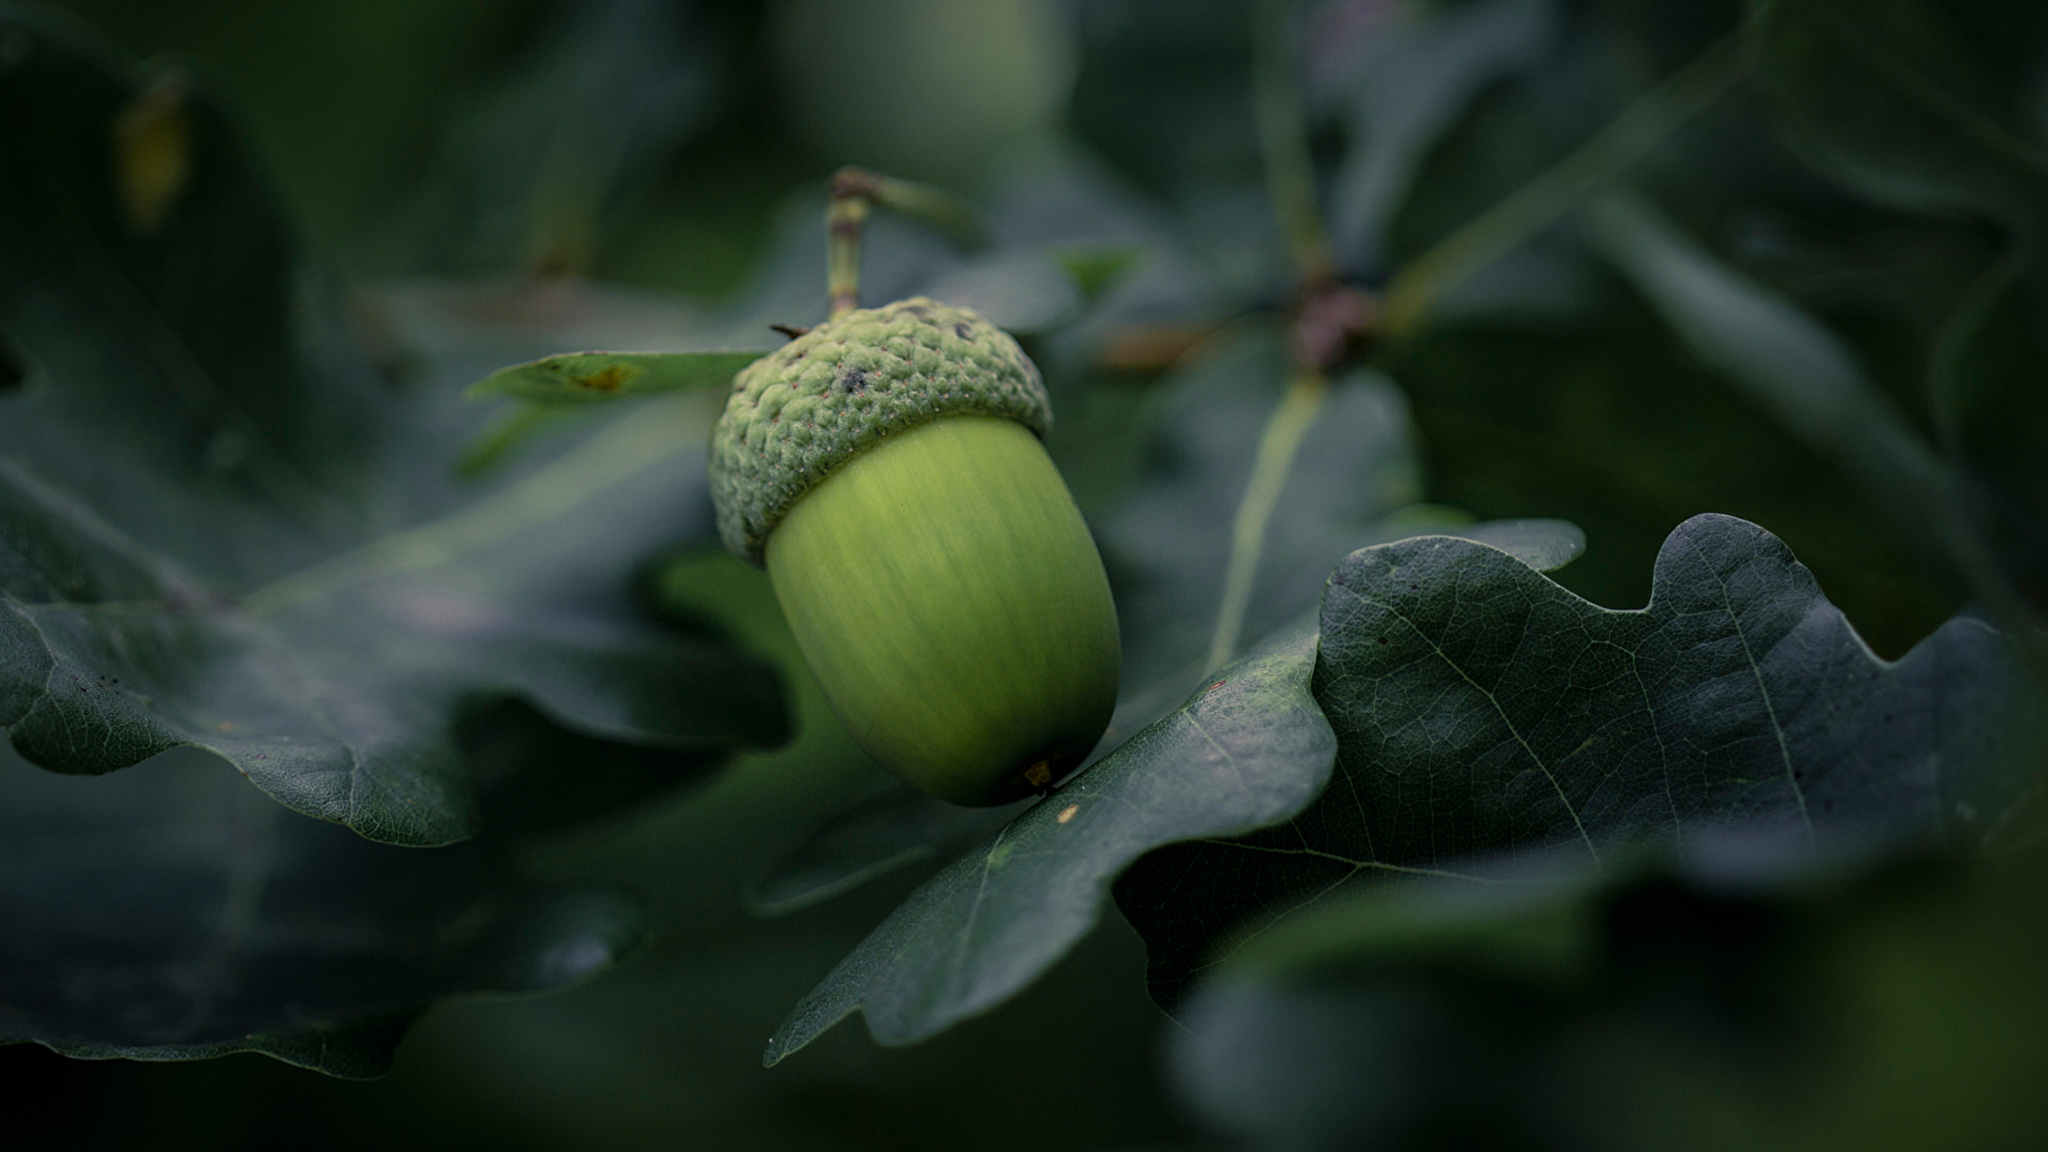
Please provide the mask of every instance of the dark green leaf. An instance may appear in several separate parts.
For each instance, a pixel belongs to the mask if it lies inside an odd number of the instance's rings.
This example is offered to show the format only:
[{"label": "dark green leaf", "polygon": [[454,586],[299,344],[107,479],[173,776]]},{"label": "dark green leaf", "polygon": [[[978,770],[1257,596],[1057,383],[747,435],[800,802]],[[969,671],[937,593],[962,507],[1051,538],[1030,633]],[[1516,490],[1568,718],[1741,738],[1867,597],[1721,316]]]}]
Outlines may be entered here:
[{"label": "dark green leaf", "polygon": [[1961,607],[1961,599],[1924,566],[1928,543],[1899,530],[1889,508],[1828,459],[1819,456],[1673,336],[1669,324],[1624,295],[1595,327],[1493,324],[1450,328],[1400,349],[1389,367],[1414,399],[1416,417],[1431,450],[1433,496],[1488,516],[1556,514],[1583,525],[1596,546],[1560,576],[1562,584],[1598,603],[1620,607],[1643,603],[1656,554],[1672,525],[1700,512],[1722,510],[1765,525],[1790,544],[1879,653],[1895,658]]},{"label": "dark green leaf", "polygon": [[106,773],[183,743],[213,750],[286,805],[386,841],[439,845],[474,833],[477,798],[451,729],[478,701],[517,695],[609,756],[630,744],[690,755],[699,770],[725,748],[780,738],[783,722],[773,674],[717,643],[660,629],[637,607],[628,582],[633,565],[680,534],[708,530],[701,452],[702,422],[670,405],[645,413],[461,509],[444,474],[463,427],[447,418],[453,395],[437,388],[402,396],[376,377],[335,328],[321,282],[298,271],[278,219],[218,114],[178,76],[132,77],[39,19],[0,16],[0,149],[39,161],[0,187],[0,321],[37,366],[36,385],[0,400],[0,721],[26,757],[62,772]]},{"label": "dark green leaf", "polygon": [[1382,231],[1396,269],[1384,290],[1383,329],[1397,341],[1448,315],[1503,311],[1583,316],[1589,296],[1567,249],[1561,251],[1544,235],[1592,192],[1660,152],[1670,139],[1716,105],[1742,76],[1742,62],[1735,38],[1726,36],[1644,90],[1616,82],[1630,70],[1614,59],[1618,45],[1591,30],[1559,47],[1565,66],[1531,71],[1515,89],[1479,106],[1469,124],[1445,139]]},{"label": "dark green leaf", "polygon": [[568,405],[730,386],[735,373],[763,355],[761,351],[697,351],[689,352],[593,352],[563,353],[499,370],[470,388],[472,397],[503,395],[543,405]]},{"label": "dark green leaf", "polygon": [[[605,740],[701,752],[780,739],[776,679],[708,641],[655,629],[634,605],[623,577],[682,511],[701,498],[701,454],[672,451],[678,425],[641,419],[457,516],[391,536],[230,601],[14,466],[0,473],[7,538],[5,719],[15,746],[32,760],[68,772],[109,772],[182,742],[212,749],[287,806],[395,843],[443,844],[474,832],[472,787],[450,731],[456,712],[474,695],[521,695],[558,720]],[[585,515],[561,517],[549,507],[556,501]]]},{"label": "dark green leaf", "polygon": [[15,348],[4,331],[0,331],[0,394],[14,391],[21,387],[27,378],[30,370],[19,351]]},{"label": "dark green leaf", "polygon": [[2040,605],[2048,604],[2048,536],[2037,529],[2048,520],[2048,391],[2038,385],[2048,374],[2048,337],[2038,319],[2048,307],[2048,261],[2040,260],[2038,241],[2016,249],[1982,280],[1939,337],[1930,391],[1944,437],[1982,481],[1989,510],[1987,534],[2040,620]]},{"label": "dark green leaf", "polygon": [[1825,843],[1836,837],[1924,838],[1975,846],[2014,834],[2006,815],[2025,788],[2029,685],[2009,641],[1978,619],[1956,618],[1894,665],[1876,659],[1782,544],[1753,524],[1705,515],[1675,529],[1660,556],[1648,608],[1611,612],[1578,599],[1515,559],[1476,543],[1426,538],[1360,550],[1339,567],[1325,596],[1315,694],[1340,736],[1338,782],[1289,825],[1236,841],[1183,845],[1146,857],[1118,883],[1118,904],[1149,942],[1155,999],[1172,1004],[1234,922],[1308,902],[1338,886],[1414,872],[1458,874],[1472,856],[1575,850],[1594,866],[1632,841],[1683,839],[1699,827],[1731,819]]},{"label": "dark green leaf", "polygon": [[[2040,579],[2041,552],[2029,531],[1996,532],[1995,516],[2014,524],[2048,497],[2048,475],[2031,449],[2044,435],[2041,419],[2048,411],[2025,383],[2048,358],[2039,340],[2012,327],[2014,309],[2040,290],[2036,285],[2006,283],[2007,274],[1995,269],[1978,330],[1955,338],[1974,345],[1962,361],[1976,386],[1966,403],[1961,390],[1951,396],[1950,431],[1969,426],[1987,470],[2005,482],[2003,491],[1972,492],[1875,386],[1840,338],[1791,303],[1737,273],[1677,230],[1641,198],[1614,192],[1592,202],[1586,216],[1590,238],[1658,308],[1692,349],[1793,433],[1859,481],[1875,501],[1888,508],[1932,554],[1947,549],[1946,562],[1995,610],[2017,621],[2023,601],[1994,565],[1997,552],[2020,581]],[[1986,417],[1996,412],[1998,431],[1986,429]]]},{"label": "dark green leaf", "polygon": [[1434,1122],[1471,1141],[1499,1142],[1494,1111],[1521,1103],[1512,1075],[1540,1079],[1544,1068],[1527,1048],[1531,1018],[1553,1009],[1553,1001],[1580,990],[1598,959],[1598,915],[1581,876],[1514,876],[1492,885],[1459,884],[1422,878],[1319,907],[1248,941],[1196,994],[1171,1042],[1172,1068],[1185,1099],[1207,1124],[1259,1146],[1346,1149],[1368,1135],[1392,1147]]},{"label": "dark green leaf", "polygon": [[44,774],[0,749],[0,965],[0,1044],[33,1041],[77,1057],[184,1061],[250,1050],[339,1077],[381,1076],[405,1028],[433,1001],[456,993],[539,991],[574,983],[607,969],[637,944],[646,929],[637,902],[608,889],[538,887],[515,878],[500,839],[428,853],[373,844],[339,827],[295,817],[253,790],[216,758],[177,750],[108,781]]},{"label": "dark green leaf", "polygon": [[1284,819],[1310,800],[1326,781],[1335,742],[1306,690],[1316,648],[1313,630],[1303,625],[1221,672],[1186,704],[1038,803],[974,851],[944,869],[909,898],[793,1010],[770,1042],[764,1061],[778,1063],[858,1008],[876,1039],[885,1044],[910,1044],[990,1009],[1035,980],[1096,924],[1113,877],[1137,856],[1163,843],[1197,837],[1234,835]]},{"label": "dark green leaf", "polygon": [[[1539,572],[1550,572],[1565,567],[1585,551],[1586,543],[1583,532],[1569,522],[1548,519],[1490,521],[1459,526],[1437,527],[1431,532],[1407,533],[1403,535],[1442,535],[1484,544],[1504,552]],[[1399,520],[1395,526],[1404,526]]]},{"label": "dark green leaf", "polygon": [[730,749],[720,745],[674,748],[618,743],[566,728],[518,697],[482,698],[470,701],[458,711],[454,735],[480,792],[482,825],[497,837],[561,829],[615,814],[703,780],[732,757]]},{"label": "dark green leaf", "polygon": [[[356,537],[374,514],[373,477],[394,405],[387,389],[346,352],[319,363],[300,356],[299,340],[318,321],[293,315],[314,286],[298,277],[278,213],[244,159],[220,113],[175,74],[131,75],[29,17],[0,13],[0,151],[36,160],[0,184],[0,324],[39,371],[42,388],[4,400],[0,450],[98,507],[123,505],[129,531],[146,547],[200,551],[210,574],[245,580],[267,578]],[[124,122],[133,146],[118,156],[109,141]]]}]

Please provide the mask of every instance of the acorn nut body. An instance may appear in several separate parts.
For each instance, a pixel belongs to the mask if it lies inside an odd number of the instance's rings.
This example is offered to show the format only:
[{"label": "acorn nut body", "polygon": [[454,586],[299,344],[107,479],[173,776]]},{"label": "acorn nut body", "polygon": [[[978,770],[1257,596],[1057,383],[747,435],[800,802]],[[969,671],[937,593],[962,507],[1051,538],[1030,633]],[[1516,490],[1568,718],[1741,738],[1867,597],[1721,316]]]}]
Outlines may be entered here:
[{"label": "acorn nut body", "polygon": [[1011,338],[973,313],[919,297],[845,315],[819,326],[741,372],[712,439],[711,478],[722,537],[741,556],[765,567],[800,648],[848,730],[884,767],[935,796],[961,804],[1004,804],[1056,779],[1085,756],[1105,729],[1115,702],[1121,659],[1114,608],[1100,559],[1073,500],[1039,440],[1051,417],[1038,372]]}]

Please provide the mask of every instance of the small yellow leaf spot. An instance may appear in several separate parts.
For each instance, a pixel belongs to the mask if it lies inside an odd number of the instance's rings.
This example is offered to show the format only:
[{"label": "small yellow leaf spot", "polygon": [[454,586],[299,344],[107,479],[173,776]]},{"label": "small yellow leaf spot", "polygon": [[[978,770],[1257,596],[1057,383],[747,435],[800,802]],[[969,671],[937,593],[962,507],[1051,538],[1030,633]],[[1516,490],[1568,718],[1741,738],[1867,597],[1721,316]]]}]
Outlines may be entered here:
[{"label": "small yellow leaf spot", "polygon": [[230,732],[235,730],[236,726],[233,722],[224,720],[217,723],[215,726],[218,731],[225,732]]},{"label": "small yellow leaf spot", "polygon": [[591,373],[572,377],[572,384],[579,389],[610,394],[619,391],[638,374],[637,370],[622,364],[612,364]]},{"label": "small yellow leaf spot", "polygon": [[191,177],[191,133],[188,86],[181,76],[167,75],[143,91],[118,114],[113,126],[117,193],[128,225],[140,235],[153,235],[163,224]]},{"label": "small yellow leaf spot", "polygon": [[1079,804],[1070,804],[1058,814],[1056,818],[1057,822],[1063,825],[1069,822],[1078,811]]}]

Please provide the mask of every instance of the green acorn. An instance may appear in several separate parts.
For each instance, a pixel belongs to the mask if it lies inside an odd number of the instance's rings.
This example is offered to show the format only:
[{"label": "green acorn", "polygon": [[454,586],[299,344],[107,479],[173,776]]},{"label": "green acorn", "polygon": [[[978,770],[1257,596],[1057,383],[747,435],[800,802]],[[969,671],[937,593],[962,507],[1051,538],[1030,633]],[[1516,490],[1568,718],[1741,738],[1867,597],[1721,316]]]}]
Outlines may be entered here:
[{"label": "green acorn", "polygon": [[709,472],[721,536],[737,554],[766,568],[797,642],[839,716],[861,745],[894,774],[943,800],[972,805],[1001,804],[1046,786],[1086,756],[1107,725],[1116,697],[1121,656],[1114,607],[1101,561],[1078,509],[1039,440],[1052,416],[1039,373],[1012,338],[973,312],[917,297],[878,308],[846,311],[741,371],[714,433]]}]

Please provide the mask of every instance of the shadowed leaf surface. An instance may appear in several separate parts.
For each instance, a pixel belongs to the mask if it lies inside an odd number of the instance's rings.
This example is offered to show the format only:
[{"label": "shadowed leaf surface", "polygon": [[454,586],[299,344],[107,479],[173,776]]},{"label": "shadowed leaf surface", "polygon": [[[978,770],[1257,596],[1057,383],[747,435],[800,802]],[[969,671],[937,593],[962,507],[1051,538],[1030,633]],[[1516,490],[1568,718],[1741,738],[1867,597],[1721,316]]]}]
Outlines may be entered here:
[{"label": "shadowed leaf surface", "polygon": [[2048,511],[2048,404],[2036,385],[2048,363],[2038,318],[2048,297],[2048,265],[2041,260],[2041,237],[2048,218],[2048,140],[2039,109],[2040,46],[2048,32],[2048,9],[1975,0],[1940,5],[1897,0],[1860,4],[1829,0],[1769,4],[1750,30],[1761,78],[1804,145],[1803,156],[1865,198],[1943,220],[1962,214],[1990,224],[2001,245],[1929,335],[1923,384],[1943,446],[1992,482],[1977,497],[1990,511],[2002,560],[2037,605],[2048,582],[2048,551],[2034,527]]},{"label": "shadowed leaf surface", "polygon": [[2019,1141],[2041,1124],[2042,999],[2030,991],[2048,942],[2030,908],[2043,870],[2040,852],[2007,856],[1972,871],[1873,841],[1818,855],[1792,839],[1723,826],[1684,845],[1630,853],[1602,873],[1565,859],[1483,868],[1495,884],[1413,877],[1325,904],[1249,943],[1199,988],[1172,1043],[1172,1063],[1185,1098],[1211,1125],[1261,1146],[1431,1148],[1451,1137],[1495,1146],[1715,1148],[1930,1147],[1950,1138],[1975,1147]]},{"label": "shadowed leaf surface", "polygon": [[[40,17],[0,16],[0,148],[40,160],[0,186],[0,321],[38,369],[36,385],[0,400],[0,723],[24,757],[60,772],[105,773],[185,743],[214,751],[286,806],[397,844],[446,844],[476,831],[476,798],[452,725],[480,699],[514,696],[589,738],[600,757],[631,744],[699,754],[779,740],[784,723],[774,676],[715,642],[658,628],[633,601],[626,574],[656,547],[708,531],[698,422],[673,405],[617,427],[466,505],[444,477],[461,434],[442,389],[403,393],[370,370],[341,327],[322,283],[298,267],[275,210],[206,97],[172,75],[129,76],[127,68]],[[140,115],[139,159],[94,144]],[[148,205],[138,212],[120,181],[148,177]]]},{"label": "shadowed leaf surface", "polygon": [[35,1041],[72,1056],[184,1061],[250,1050],[332,1075],[357,1078],[383,1074],[402,1033],[429,1002],[456,993],[541,991],[585,979],[610,967],[643,937],[644,914],[636,901],[608,888],[544,888],[516,878],[499,839],[429,852],[377,845],[338,827],[297,817],[252,789],[218,760],[188,749],[170,752],[109,781],[52,775],[0,751],[0,976],[0,1043]]},{"label": "shadowed leaf surface", "polygon": [[[959,187],[983,199],[996,247],[979,256],[901,217],[873,220],[862,297],[871,304],[946,284],[1017,303],[1016,317],[1066,319],[1073,298],[1026,260],[1077,244],[1130,244],[1143,261],[1100,286],[1072,321],[1028,343],[1053,392],[1059,422],[1047,445],[1096,528],[1155,477],[1139,467],[1195,356],[1226,348],[1294,296],[1259,158],[1296,137],[1349,286],[1376,291],[1456,237],[1423,333],[1378,344],[1420,435],[1412,499],[1468,509],[1475,517],[1570,517],[1595,545],[1559,582],[1607,608],[1648,603],[1654,558],[1673,525],[1708,510],[1766,525],[1809,567],[1861,636],[1888,660],[1948,621],[1970,594],[1922,565],[1926,531],[1846,474],[1813,434],[1873,447],[1817,391],[1846,360],[1997,516],[1985,534],[2047,605],[2040,496],[2047,325],[2033,245],[2043,233],[2025,175],[1977,142],[1985,124],[2039,147],[2045,137],[2038,0],[56,0],[135,49],[186,49],[241,96],[236,116],[280,163],[289,204],[350,266],[412,277],[461,270],[484,279],[387,286],[365,332],[382,332],[388,386],[323,353],[315,443],[278,438],[342,513],[243,514],[304,493],[210,425],[160,463],[184,477],[147,517],[89,494],[119,484],[126,456],[76,436],[29,471],[229,602],[493,491],[449,484],[450,444],[474,443],[516,479],[628,407],[514,402],[428,410],[463,386],[517,362],[571,349],[753,348],[775,343],[765,325],[815,322],[825,309],[821,155],[800,108],[924,68],[962,105],[1004,107],[1023,15],[1072,49],[1046,62],[1049,141],[1035,141]],[[2000,901],[1913,870],[1909,911],[1867,915],[1859,884],[1817,898],[1639,870],[1629,845],[1601,844],[1601,870],[1577,839],[1491,861],[1513,884],[1389,875],[1254,935],[1213,974],[1252,1003],[1181,1100],[1161,1100],[1163,1050],[1196,1043],[1146,1003],[1124,926],[1105,922],[1023,996],[911,1050],[878,1049],[852,1027],[764,1077],[748,1068],[787,1007],[917,885],[994,824],[945,845],[901,792],[828,827],[783,877],[823,890],[894,853],[933,853],[909,879],[782,921],[747,921],[741,884],[833,805],[867,768],[799,677],[805,719],[819,718],[798,750],[753,762],[689,805],[520,846],[547,873],[615,879],[656,891],[659,944],[601,988],[530,1003],[436,1012],[383,1086],[330,1083],[269,1060],[216,1060],[195,1069],[54,1059],[38,1044],[4,1048],[10,1140],[62,1132],[70,1146],[236,1146],[279,1130],[306,1146],[434,1142],[447,1147],[2029,1148],[2048,1130],[2038,868],[2010,876]],[[204,94],[175,72],[153,72],[108,116],[49,136],[48,156],[70,147],[99,166],[56,165],[59,197],[175,252],[165,282],[203,283],[235,233],[177,241],[223,168],[179,159],[216,141]],[[555,826],[698,774],[723,748],[630,748],[555,724],[535,701],[484,693],[456,704],[451,731],[474,777],[483,834]],[[1672,234],[1813,323],[1842,356],[1728,294],[1697,291],[1701,263],[1615,237],[1633,260],[1603,261],[1577,226],[1586,198],[1624,181],[1672,222]],[[770,588],[736,561],[682,561],[664,584],[684,604],[788,660]],[[1157,617],[1206,665],[1228,563],[1211,546],[1118,573],[1173,600]],[[1259,13],[1298,21],[1291,48],[1320,117],[1257,139],[1253,55]],[[48,326],[8,302],[0,326],[0,403],[91,385],[53,370]],[[1647,98],[1720,40],[1745,39],[1741,73],[1706,108]],[[865,57],[821,43],[813,15],[862,12],[893,67],[858,74],[802,64]],[[168,407],[77,404],[109,436],[152,445],[176,424]],[[1220,443],[1248,456],[1286,383],[1285,367],[1236,383],[1259,396]],[[1171,508],[1191,540],[1234,521],[1245,477]],[[295,277],[249,292],[290,311],[317,339],[323,285]],[[235,387],[251,407],[298,404],[291,357]],[[56,216],[0,218],[1,252],[58,249]],[[22,205],[44,151],[0,154],[0,203]],[[1795,821],[1730,847],[1737,861],[1777,845],[1804,861],[1808,831]],[[1350,550],[1392,538],[1361,534],[1306,570],[1304,613]],[[1140,731],[1214,679],[1189,679],[1125,717]],[[177,519],[185,502],[262,477],[265,494]],[[1569,182],[1544,176],[1575,150],[1606,139]],[[1858,51],[1824,20],[1874,34],[1889,56]],[[2017,857],[1941,861],[1949,874],[1990,872]],[[1971,117],[1945,120],[1920,98],[1960,96]],[[922,115],[881,126],[916,153]],[[303,1036],[333,1052],[369,1025]],[[420,570],[378,575],[344,591],[414,582]],[[1234,947],[1231,898],[1207,900]],[[1775,32],[1819,27],[1819,40],[1770,44]],[[1794,435],[1781,383],[1809,416]]]}]

